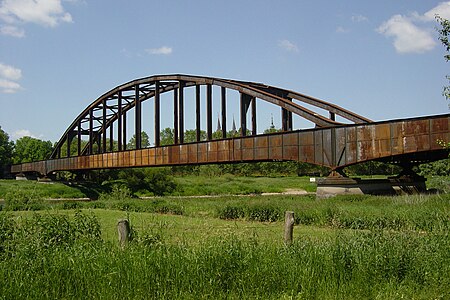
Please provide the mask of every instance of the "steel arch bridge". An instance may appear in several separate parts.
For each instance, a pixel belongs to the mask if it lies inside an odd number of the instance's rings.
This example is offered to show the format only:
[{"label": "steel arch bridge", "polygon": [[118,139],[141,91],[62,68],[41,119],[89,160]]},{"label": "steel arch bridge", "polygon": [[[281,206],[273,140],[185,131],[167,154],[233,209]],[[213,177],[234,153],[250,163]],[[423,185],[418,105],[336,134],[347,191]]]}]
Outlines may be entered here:
[{"label": "steel arch bridge", "polygon": [[[450,115],[445,115],[376,122],[333,104],[296,92],[260,83],[208,77],[176,74],[172,75],[160,75],[137,79],[116,87],[102,95],[88,106],[70,125],[57,143],[49,160],[15,165],[11,169],[12,173],[36,172],[45,175],[62,170],[77,171],[108,168],[183,165],[267,161],[300,161],[328,167],[338,171],[346,166],[366,161],[377,160],[395,163],[407,168],[417,163],[438,160],[446,157],[447,153],[436,141],[441,140],[450,140]],[[257,101],[265,101],[281,109],[282,128],[280,132],[269,134],[257,134]],[[174,137],[172,145],[160,145],[162,97],[165,93],[173,94],[173,125]],[[154,147],[142,149],[142,102],[153,99],[154,109]],[[227,92],[231,90],[239,93],[240,128],[239,136],[227,137]],[[213,139],[212,96],[213,87],[220,88],[221,128],[221,139]],[[196,142],[186,143],[184,137],[186,117],[195,118]],[[127,117],[130,113],[134,117],[135,149],[127,149]],[[303,130],[293,130],[293,114],[316,124],[314,128]],[[195,102],[195,116],[185,116],[185,100]],[[206,114],[206,141],[201,138],[201,117]],[[204,113],[201,108],[201,87],[206,91],[206,108]],[[195,99],[185,99],[186,88],[195,88]],[[247,127],[247,118],[250,113],[251,129]],[[336,116],[345,123],[337,122]],[[75,140],[76,151],[72,149]]]}]

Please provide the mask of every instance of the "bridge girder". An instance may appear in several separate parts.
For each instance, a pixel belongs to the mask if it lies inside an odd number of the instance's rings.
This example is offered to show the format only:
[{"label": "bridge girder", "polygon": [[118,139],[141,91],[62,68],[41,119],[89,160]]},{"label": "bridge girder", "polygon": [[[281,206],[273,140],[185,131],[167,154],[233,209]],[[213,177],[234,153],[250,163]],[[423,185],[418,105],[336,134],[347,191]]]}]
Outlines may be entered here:
[{"label": "bridge girder", "polygon": [[418,164],[448,158],[448,152],[439,145],[438,140],[450,140],[450,114],[445,115],[376,122],[368,124],[355,124],[332,127],[245,136],[214,140],[147,148],[143,149],[70,157],[13,165],[10,170],[13,174],[35,172],[45,175],[55,171],[83,171],[96,169],[163,166],[191,165],[221,163],[230,163],[272,161],[299,161],[324,166],[337,171],[341,170],[347,166],[363,162],[374,160],[397,164],[407,169]]}]

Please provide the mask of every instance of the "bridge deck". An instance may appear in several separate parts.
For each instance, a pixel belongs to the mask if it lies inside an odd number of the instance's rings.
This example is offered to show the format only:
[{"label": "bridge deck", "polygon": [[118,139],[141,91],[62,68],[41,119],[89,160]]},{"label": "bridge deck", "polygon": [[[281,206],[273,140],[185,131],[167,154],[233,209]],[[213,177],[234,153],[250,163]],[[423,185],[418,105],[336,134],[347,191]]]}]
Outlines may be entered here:
[{"label": "bridge deck", "polygon": [[204,164],[266,161],[286,161],[291,160],[311,163],[337,169],[356,163],[372,160],[383,160],[397,163],[408,162],[432,161],[445,158],[446,153],[436,141],[441,140],[450,141],[450,114],[445,115],[360,124],[298,131],[293,131],[209,141],[149,148],[48,160],[17,165],[13,165],[11,169],[12,173],[20,173],[35,172],[45,175],[55,171],[67,171],[115,168]]}]

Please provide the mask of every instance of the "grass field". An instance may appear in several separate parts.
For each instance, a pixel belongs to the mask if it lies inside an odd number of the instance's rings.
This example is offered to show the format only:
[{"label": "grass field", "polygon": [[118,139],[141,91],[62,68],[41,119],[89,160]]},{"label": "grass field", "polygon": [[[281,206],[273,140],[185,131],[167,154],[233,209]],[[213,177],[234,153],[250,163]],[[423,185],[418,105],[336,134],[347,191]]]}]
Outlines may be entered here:
[{"label": "grass field", "polygon": [[[446,299],[450,297],[450,195],[388,197],[358,196],[316,200],[312,195],[300,196],[295,195],[192,197],[161,197],[145,200],[126,198],[119,194],[89,202],[39,203],[33,208],[40,211],[0,212],[0,276],[4,283],[0,288],[0,298],[126,299],[402,299]],[[133,241],[123,250],[117,245],[117,220],[129,218],[133,229]],[[296,216],[293,245],[286,247],[283,243],[283,215],[285,210],[293,210]],[[197,179],[185,178],[191,185]]]},{"label": "grass field", "polygon": [[[238,177],[229,175],[211,177],[203,176],[191,176],[175,177],[174,180],[177,184],[177,189],[170,195],[175,196],[210,195],[255,194],[265,193],[282,192],[288,189],[297,189],[312,192],[316,190],[315,184],[309,182],[309,177],[296,177],[298,176],[273,178],[263,177]],[[0,199],[5,199],[9,194],[25,193],[35,198],[84,198],[86,197],[96,199],[103,193],[109,192],[104,185],[89,183],[65,183],[59,182],[43,183],[35,181],[0,180]]]},{"label": "grass field", "polygon": [[[179,188],[170,196],[145,199],[131,198],[120,189],[109,194],[99,185],[66,185],[59,183],[45,184],[28,181],[0,181],[0,199],[4,194],[9,199],[0,215],[0,275],[4,284],[0,285],[0,299],[26,298],[103,299],[174,299],[402,299],[450,299],[450,194],[391,197],[359,196],[338,197],[317,201],[313,195],[260,195],[292,189],[314,191],[315,187],[307,177],[262,178],[224,176],[211,178],[192,176],[174,178]],[[117,220],[128,218],[133,228],[133,240],[124,250],[117,246]],[[287,248],[283,242],[283,219],[285,210],[295,211],[294,243]],[[101,195],[99,200],[84,202],[65,201],[61,202],[45,201],[44,198],[78,198],[94,194]]]},{"label": "grass field", "polygon": [[[316,188],[315,183],[311,183],[308,177],[289,176],[281,177],[241,177],[229,175],[217,176],[190,176],[173,177],[177,187],[169,196],[188,196],[211,195],[239,195],[269,193],[281,193],[287,190],[302,190],[308,192],[315,192]],[[64,183],[60,182],[42,183],[35,181],[0,180],[0,199],[5,199],[8,194],[25,193],[35,198],[89,198],[96,199],[103,193],[110,192],[105,185],[90,183]],[[428,188],[435,188],[450,192],[450,179],[446,177],[430,177],[427,182]]]},{"label": "grass field", "polygon": [[222,176],[213,177],[197,176],[192,176],[174,177],[179,186],[178,195],[188,196],[189,195],[212,195],[235,194],[251,194],[283,192],[287,189],[295,189],[304,190],[308,192],[315,192],[316,188],[315,184],[310,182],[308,177],[289,176],[283,177],[241,177],[230,175],[226,175]]}]

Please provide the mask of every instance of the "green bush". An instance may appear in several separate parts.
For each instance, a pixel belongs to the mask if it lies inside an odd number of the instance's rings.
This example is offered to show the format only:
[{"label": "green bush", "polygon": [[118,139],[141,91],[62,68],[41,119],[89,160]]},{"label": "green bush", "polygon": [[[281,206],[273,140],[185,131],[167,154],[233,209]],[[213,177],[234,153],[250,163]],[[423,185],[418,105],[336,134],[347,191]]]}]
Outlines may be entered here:
[{"label": "green bush", "polygon": [[105,199],[99,201],[90,203],[89,207],[99,207],[102,203],[103,207],[100,208],[105,208],[124,211],[131,212],[151,212],[156,213],[167,214],[182,215],[184,211],[183,207],[179,205],[168,201],[163,199],[149,200],[135,199],[127,198],[123,200],[108,201],[110,200],[103,200]]},{"label": "green bush", "polygon": [[44,208],[43,200],[41,196],[37,193],[31,193],[30,191],[22,190],[16,189],[18,190],[7,192],[4,198],[5,202],[5,210],[13,211],[28,210],[40,210]]},{"label": "green bush", "polygon": [[449,194],[450,192],[450,176],[428,176],[427,181],[427,188],[430,190],[434,190],[439,193]]},{"label": "green bush", "polygon": [[244,208],[240,206],[227,205],[224,207],[222,207],[218,209],[218,213],[217,214],[220,219],[223,219],[230,220],[243,218],[245,216],[245,212]]},{"label": "green bush", "polygon": [[97,201],[93,201],[82,203],[83,207],[87,208],[96,209],[106,209],[107,207],[106,203],[102,201],[96,200]]},{"label": "green bush", "polygon": [[263,222],[273,222],[277,221],[281,219],[282,214],[279,208],[276,207],[271,205],[254,205],[252,206],[248,206],[246,210],[246,219],[249,220]]},{"label": "green bush", "polygon": [[153,211],[150,212],[153,212],[163,214],[169,214],[178,215],[182,215],[184,210],[183,209],[181,206],[174,204],[162,204],[160,205],[155,205]]},{"label": "green bush", "polygon": [[423,176],[450,176],[450,158],[446,159],[445,159],[425,164],[420,165],[419,168],[419,174]]},{"label": "green bush", "polygon": [[102,193],[99,198],[100,201],[122,201],[127,200],[132,198],[132,193],[130,189],[126,186],[124,185],[114,184],[110,193]]},{"label": "green bush", "polygon": [[134,195],[155,195],[160,196],[172,193],[176,189],[177,185],[173,179],[169,174],[169,170],[162,168],[145,168],[141,169],[126,169],[119,171],[117,176],[117,180],[111,182],[119,182],[127,186]]},{"label": "green bush", "polygon": [[63,205],[63,209],[69,210],[70,209],[78,209],[82,207],[82,204],[78,202],[64,202]]},{"label": "green bush", "polygon": [[219,218],[232,220],[233,219],[239,219],[244,218],[249,221],[270,222],[274,222],[280,220],[281,216],[281,212],[279,208],[271,205],[256,205],[246,204],[241,206],[233,205],[227,205],[218,209],[217,214]]}]

